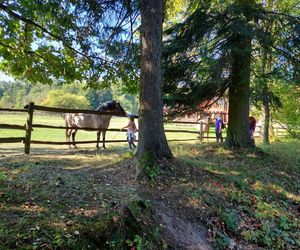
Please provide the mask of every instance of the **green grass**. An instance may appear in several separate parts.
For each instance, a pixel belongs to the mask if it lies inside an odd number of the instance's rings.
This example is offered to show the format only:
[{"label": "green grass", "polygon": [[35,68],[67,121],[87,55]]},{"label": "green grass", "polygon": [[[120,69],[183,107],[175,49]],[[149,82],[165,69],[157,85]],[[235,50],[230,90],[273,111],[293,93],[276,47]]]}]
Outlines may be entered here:
[{"label": "green grass", "polygon": [[[65,130],[59,129],[50,129],[34,128],[32,135],[32,140],[51,141],[57,141],[61,142],[66,141]],[[59,115],[46,115],[36,113],[38,114],[34,114],[33,124],[39,124],[61,126],[65,126],[63,118]],[[26,114],[20,114],[0,113],[0,123],[7,124],[25,125],[27,117]],[[96,140],[96,131],[88,131],[78,130],[76,137],[76,141]],[[198,140],[197,134],[181,133],[173,133],[170,132],[166,133],[168,140],[177,139],[193,139]],[[20,130],[0,129],[0,138],[9,137],[24,137],[25,131]],[[128,122],[127,118],[112,117],[109,128],[119,129],[125,126]],[[106,140],[126,140],[126,132],[124,131],[116,132],[108,131],[106,135]],[[164,128],[168,129],[185,130],[197,131],[197,126],[191,125],[182,125],[166,124]],[[23,151],[23,146],[22,142],[17,144],[0,144],[0,153],[2,148],[5,149],[18,149],[18,151]],[[32,145],[32,149],[49,147],[59,149],[66,148],[69,146],[56,146]],[[127,147],[126,143],[109,144],[108,147]],[[77,146],[82,149],[91,148],[95,148],[94,144],[81,145],[83,144]]]},{"label": "green grass", "polygon": [[251,245],[263,247],[263,249],[300,249],[300,243],[300,160],[300,141],[290,141],[288,142],[278,142],[267,146],[259,145],[264,151],[232,151],[215,144],[205,145],[176,146],[173,151],[183,168],[178,171],[176,180],[168,188],[168,193],[183,194],[179,200],[176,196],[176,202],[180,204],[182,211],[184,206],[193,210],[210,227],[211,237],[214,241],[216,248],[223,249],[231,242],[241,244],[246,248]]},{"label": "green grass", "polygon": [[[81,145],[79,150],[62,150],[67,146],[42,146],[34,145],[30,157],[22,155],[23,144],[0,144],[0,249],[32,249],[36,248],[79,249],[93,249],[95,243],[92,239],[99,236],[93,230],[99,227],[102,218],[118,216],[119,208],[136,199],[145,198],[154,203],[160,200],[175,208],[192,220],[205,223],[210,230],[209,235],[216,249],[224,249],[229,245],[237,244],[242,249],[300,249],[300,142],[293,140],[288,141],[278,141],[269,145],[258,145],[262,150],[248,150],[232,151],[219,144],[200,144],[196,141],[188,143],[170,143],[175,159],[159,172],[156,185],[150,187],[135,181],[135,163],[130,160],[133,154],[124,152],[125,144],[108,145],[108,150],[96,151],[93,145]],[[65,141],[64,130],[34,129],[32,139],[39,140]],[[64,125],[63,119],[59,116],[34,115],[34,123],[57,125]],[[0,123],[24,124],[27,115],[8,115],[0,114]],[[127,124],[127,118],[112,118],[110,128],[119,128]],[[78,131],[78,140],[94,140],[96,136],[94,132]],[[0,130],[0,137],[23,136],[24,131]],[[194,138],[198,135],[179,133],[167,133],[168,138]],[[108,132],[108,139],[125,139],[125,132]],[[197,130],[196,126],[178,126],[167,124],[165,128]],[[143,197],[135,191],[140,187],[150,193],[150,197]]]},{"label": "green grass", "polygon": [[101,238],[106,233],[100,230],[99,225],[105,221],[102,230],[106,228],[111,219],[120,212],[123,206],[135,198],[135,186],[130,182],[133,178],[132,167],[116,167],[121,162],[125,161],[133,155],[116,150],[112,150],[108,152],[86,151],[73,154],[44,155],[27,157],[21,155],[17,157],[0,157],[0,249],[95,249],[99,247],[96,237]]}]

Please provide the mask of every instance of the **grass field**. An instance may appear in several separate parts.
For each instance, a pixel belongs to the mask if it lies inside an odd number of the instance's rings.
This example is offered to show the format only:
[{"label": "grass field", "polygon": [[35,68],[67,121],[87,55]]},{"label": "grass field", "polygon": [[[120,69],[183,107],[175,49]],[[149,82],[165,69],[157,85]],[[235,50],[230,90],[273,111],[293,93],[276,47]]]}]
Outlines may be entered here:
[{"label": "grass field", "polygon": [[[65,130],[59,129],[48,129],[34,128],[34,131],[32,133],[32,140],[51,141],[65,141]],[[65,126],[63,118],[59,115],[54,115],[34,114],[33,124],[39,124],[61,126]],[[27,115],[25,114],[20,114],[0,113],[0,123],[5,124],[10,124],[23,125],[26,123]],[[4,129],[0,129],[0,138],[9,137],[24,137],[26,131],[18,130]],[[168,140],[177,139],[193,139],[198,140],[197,134],[181,133],[171,133],[170,132],[166,133]],[[81,130],[77,132],[76,139],[77,141],[90,140],[96,140],[96,131],[85,131]],[[110,124],[109,128],[119,129],[127,124],[128,121],[127,118],[113,117]],[[124,131],[116,132],[108,131],[106,135],[106,140],[126,140],[126,134]],[[167,129],[177,129],[186,130],[197,131],[197,126],[193,125],[182,125],[166,124],[165,127]],[[0,144],[0,153],[2,149],[18,149],[23,150],[23,146],[22,142],[17,144]],[[33,150],[46,147],[53,148],[62,149],[69,147],[66,145],[60,146],[36,145],[32,145]],[[82,144],[77,147],[84,148],[93,148],[96,146],[93,144]],[[125,143],[113,143],[112,147],[125,147],[128,145]]]},{"label": "grass field", "polygon": [[[133,201],[146,200],[148,205],[154,208],[159,204],[163,203],[171,207],[175,217],[180,216],[199,224],[204,223],[208,229],[208,236],[216,249],[233,249],[237,246],[241,249],[299,249],[300,245],[300,143],[296,141],[277,142],[268,146],[259,145],[263,151],[231,151],[218,144],[171,143],[175,159],[163,167],[154,186],[136,180],[136,167],[131,152],[125,152],[119,147],[113,147],[106,151],[99,152],[93,149],[69,151],[57,151],[49,149],[29,157],[20,154],[16,157],[12,155],[1,155],[0,160],[0,249],[103,249],[103,240],[102,236],[106,235],[105,249],[127,249],[131,243],[137,247],[138,242],[146,249],[155,249],[143,231],[135,231],[134,235],[128,236],[123,226],[127,220],[122,218],[123,214],[122,209]],[[165,243],[160,247],[172,246],[172,242],[163,239]],[[161,237],[160,229],[155,229],[157,237]],[[142,224],[150,222],[142,220]]]},{"label": "grass field", "polygon": [[[49,149],[45,150],[42,155],[33,154],[29,157],[21,154],[17,157],[3,154],[0,158],[0,249],[130,249],[130,244],[137,247],[138,242],[145,249],[157,249],[148,242],[147,234],[140,229],[131,237],[125,233],[122,209],[133,201],[144,200],[154,209],[159,204],[163,203],[171,207],[175,217],[184,218],[207,226],[208,236],[215,249],[222,249],[239,247],[239,249],[300,249],[300,223],[299,218],[300,206],[300,143],[296,141],[288,142],[277,142],[268,146],[259,145],[263,151],[231,151],[216,143],[204,144],[172,143],[171,146],[175,159],[162,167],[154,186],[135,179],[136,173],[135,163],[130,152],[126,152],[119,147],[113,147],[108,150],[99,152],[95,150],[56,151]],[[156,235],[164,241],[163,246],[171,246],[172,242],[166,241],[161,235],[164,226],[161,220],[162,229],[155,229]],[[110,233],[105,235],[107,242],[100,246],[103,242],[99,234],[103,234],[103,229]],[[111,230],[117,222],[118,233]]]},{"label": "grass field", "polygon": [[[154,249],[158,247],[156,238],[160,238],[159,250],[174,246],[169,235],[163,236],[165,226],[160,220],[152,233],[156,237],[149,240],[149,221],[139,217],[134,219],[136,207],[132,210],[130,221],[134,220],[141,225],[129,236],[127,226],[128,218],[124,218],[124,208],[143,199],[154,212],[159,203],[171,207],[175,218],[179,217],[191,222],[205,225],[208,229],[207,236],[215,249],[300,249],[300,142],[296,140],[283,140],[267,146],[258,144],[259,150],[247,150],[231,151],[219,143],[200,144],[196,141],[170,143],[175,159],[161,164],[159,173],[153,185],[136,179],[137,173],[136,163],[132,152],[125,152],[126,143],[108,145],[108,149],[99,151],[94,149],[94,145],[83,145],[77,150],[67,150],[67,146],[34,145],[30,156],[23,155],[23,144],[0,144],[0,249],[129,249],[133,246],[144,246],[140,249]],[[39,140],[65,141],[64,131],[45,129],[34,129],[32,139]],[[64,125],[63,119],[59,116],[35,115],[34,123],[57,125]],[[6,115],[0,114],[0,123],[24,124],[27,115]],[[95,140],[95,132],[78,131],[78,140]],[[23,136],[24,131],[0,130],[0,137]],[[127,119],[113,117],[110,128],[119,128],[127,124]],[[167,138],[193,138],[198,135],[179,133],[167,133]],[[125,133],[109,132],[108,139],[125,139]],[[167,125],[168,129],[188,129],[197,131],[196,127]],[[148,231],[144,231],[142,225],[147,225]]]}]

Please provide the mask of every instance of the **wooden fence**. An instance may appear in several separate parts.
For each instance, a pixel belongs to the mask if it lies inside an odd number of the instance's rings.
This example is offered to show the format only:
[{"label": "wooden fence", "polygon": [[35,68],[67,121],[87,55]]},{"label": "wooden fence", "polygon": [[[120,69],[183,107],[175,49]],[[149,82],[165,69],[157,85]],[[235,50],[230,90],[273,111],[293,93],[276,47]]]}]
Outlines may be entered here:
[{"label": "wooden fence", "polygon": [[[99,129],[92,128],[86,127],[79,128],[62,126],[58,126],[39,124],[33,124],[34,111],[52,112],[57,113],[81,113],[103,115],[109,115],[121,117],[124,117],[124,115],[119,113],[94,111],[82,109],[71,109],[55,108],[36,105],[34,103],[30,103],[23,108],[25,109],[18,109],[0,108],[0,113],[1,111],[8,112],[20,112],[27,113],[27,120],[25,125],[5,124],[0,124],[0,129],[4,129],[25,130],[25,137],[18,137],[0,138],[0,143],[11,143],[24,142],[24,153],[29,155],[31,145],[34,144],[60,145],[70,145],[74,142],[51,141],[47,141],[31,140],[31,134],[34,128],[64,129],[73,129],[93,131],[98,131]],[[199,132],[195,131],[187,130],[183,129],[173,130],[166,129],[165,132],[180,133],[188,133],[195,134],[199,135]],[[106,140],[105,143],[114,143],[127,142],[126,140]],[[81,144],[96,143],[96,141],[76,141],[76,144]],[[180,141],[199,140],[196,136],[195,139],[173,139],[168,141]],[[113,128],[111,129],[103,129],[101,130],[118,132],[121,130]],[[101,143],[104,141],[98,141]]]},{"label": "wooden fence", "polygon": [[[25,137],[16,137],[0,138],[0,143],[13,143],[24,142],[24,150],[25,154],[29,154],[30,150],[31,144],[38,144],[61,145],[68,145],[73,144],[73,142],[51,141],[47,141],[31,140],[31,134],[34,128],[64,129],[76,129],[73,127],[58,126],[39,124],[33,124],[33,120],[34,112],[38,111],[60,113],[83,113],[90,114],[107,115],[108,113],[104,112],[94,111],[82,109],[71,109],[55,108],[35,105],[34,103],[30,103],[23,108],[25,109],[18,109],[0,108],[0,113],[1,111],[8,112],[22,112],[27,113],[27,120],[25,125],[5,124],[0,124],[0,129],[6,129],[25,130]],[[210,128],[215,124],[206,124],[202,122],[193,122],[175,121],[165,122],[175,124],[179,126],[184,127],[189,125],[196,126],[198,131],[194,131],[185,129],[165,129],[165,132],[178,133],[184,133],[195,134],[195,139],[173,139],[167,141],[193,141],[198,140],[202,143],[206,139],[208,142],[211,139],[216,139],[214,129]],[[282,136],[286,135],[286,130],[281,127],[277,127],[273,130],[277,136]],[[105,143],[114,143],[127,142],[126,140],[106,140]],[[77,141],[76,144],[81,144],[96,143],[96,141]],[[124,117],[124,114],[109,112],[109,116],[110,115],[115,116]],[[100,129],[90,128],[75,128],[81,130],[96,131]],[[260,136],[260,126],[256,127],[255,137]],[[106,131],[111,131],[118,132],[121,130],[113,128],[111,129],[103,129]],[[102,143],[104,141],[98,141]]]}]

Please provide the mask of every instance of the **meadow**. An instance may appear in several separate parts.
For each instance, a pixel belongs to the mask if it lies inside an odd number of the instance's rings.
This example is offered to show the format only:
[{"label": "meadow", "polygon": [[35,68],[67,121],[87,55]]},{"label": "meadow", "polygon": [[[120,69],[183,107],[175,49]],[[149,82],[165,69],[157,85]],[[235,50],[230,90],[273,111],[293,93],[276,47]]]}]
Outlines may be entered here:
[{"label": "meadow", "polygon": [[[56,141],[61,142],[66,141],[65,130],[61,129],[56,129],[34,128],[32,135],[32,140],[51,141]],[[35,113],[33,119],[33,124],[39,124],[61,126],[65,126],[63,117],[58,114],[49,115],[39,113]],[[10,124],[23,125],[26,123],[27,115],[22,113],[17,114],[7,113],[0,113],[0,123],[5,124]],[[197,134],[167,132],[166,135],[168,140],[181,139],[193,140],[198,141]],[[87,131],[81,130],[77,132],[76,141],[96,140],[96,131]],[[20,130],[0,129],[0,138],[9,137],[22,137],[25,135],[25,131]],[[168,129],[198,131],[197,125],[177,124],[170,124],[166,123],[164,128]],[[112,117],[109,128],[119,129],[127,125],[128,122],[127,118],[117,117]],[[124,131],[115,132],[111,131],[107,131],[106,140],[126,140],[126,132]],[[0,144],[0,153],[2,148],[5,149],[21,149],[23,146],[22,142],[17,144]],[[32,149],[49,147],[50,148],[64,149],[69,147],[66,145],[55,146],[51,145],[32,145]],[[118,147],[125,147],[128,145],[125,143],[111,143],[107,146]],[[95,147],[95,144],[81,144],[77,146],[86,149]]]},{"label": "meadow", "polygon": [[[171,142],[170,146],[175,159],[146,168],[147,176],[139,177],[139,172],[133,153],[126,151],[126,143],[111,144],[107,145],[107,150],[96,150],[93,144],[79,145],[79,149],[69,150],[66,145],[32,145],[32,154],[26,157],[23,153],[23,144],[0,144],[0,249],[133,249],[169,249],[182,247],[167,221],[158,216],[164,215],[182,223],[187,233],[200,224],[204,228],[202,234],[213,249],[299,249],[300,245],[300,141],[283,138],[269,145],[257,144],[258,148],[254,150],[230,150],[223,145],[212,142],[200,144],[196,134],[178,133],[167,133],[168,139],[196,139],[188,142]],[[34,129],[32,138],[37,140],[65,141],[64,130],[48,129]],[[64,126],[64,120],[58,115],[49,116],[37,113],[34,117],[34,123]],[[0,114],[0,123],[24,124],[27,115],[15,115]],[[78,131],[78,140],[95,140],[96,132]],[[8,130],[0,130],[0,137],[23,136],[25,131]],[[128,123],[126,118],[112,118],[110,128],[120,128]],[[180,129],[198,131],[196,126],[166,124],[166,129]],[[108,132],[108,139],[125,139],[125,132]],[[182,234],[178,230],[175,234]]]},{"label": "meadow", "polygon": [[[0,161],[0,249],[130,249],[134,246],[138,249],[166,249],[176,247],[176,238],[166,231],[168,225],[162,220],[154,221],[156,217],[170,210],[175,220],[197,223],[205,227],[205,236],[215,249],[226,249],[237,246],[241,249],[299,249],[300,245],[300,188],[299,184],[300,174],[300,141],[279,141],[267,146],[257,145],[262,149],[251,151],[244,150],[232,151],[220,144],[212,143],[170,143],[175,159],[160,166],[150,183],[144,179],[137,179],[136,161],[133,157],[133,153],[124,150],[119,146],[113,146],[106,150],[99,151],[95,149],[63,150],[46,149],[28,157],[21,153],[1,154]],[[158,169],[147,169],[150,174]],[[153,218],[152,211],[159,211]]]}]

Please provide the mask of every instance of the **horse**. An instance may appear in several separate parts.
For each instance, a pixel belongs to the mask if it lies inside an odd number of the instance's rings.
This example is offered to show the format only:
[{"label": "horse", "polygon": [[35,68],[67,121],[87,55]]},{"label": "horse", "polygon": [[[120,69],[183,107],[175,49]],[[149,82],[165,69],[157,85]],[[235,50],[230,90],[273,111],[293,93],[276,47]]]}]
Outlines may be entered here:
[{"label": "horse", "polygon": [[[75,141],[75,137],[78,130],[77,128],[91,128],[98,129],[97,134],[97,142],[96,146],[99,150],[99,139],[102,132],[103,144],[103,148],[106,149],[105,144],[105,140],[106,130],[109,126],[112,115],[109,115],[110,112],[118,113],[121,115],[127,116],[127,114],[123,108],[118,101],[112,100],[113,101],[108,101],[96,109],[96,111],[103,112],[107,112],[107,115],[90,114],[80,113],[67,113],[64,115],[65,123],[66,127],[72,127],[72,129],[66,129],[66,141],[70,143],[70,138],[72,135],[72,143],[75,148],[77,148]],[[71,148],[71,144],[69,144],[69,148]]]}]

